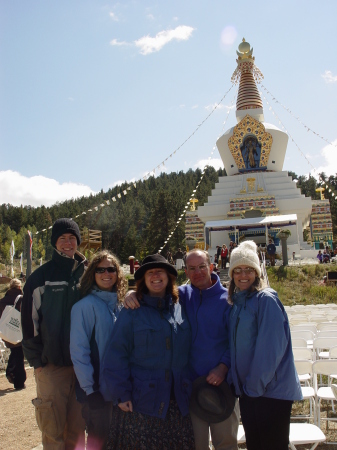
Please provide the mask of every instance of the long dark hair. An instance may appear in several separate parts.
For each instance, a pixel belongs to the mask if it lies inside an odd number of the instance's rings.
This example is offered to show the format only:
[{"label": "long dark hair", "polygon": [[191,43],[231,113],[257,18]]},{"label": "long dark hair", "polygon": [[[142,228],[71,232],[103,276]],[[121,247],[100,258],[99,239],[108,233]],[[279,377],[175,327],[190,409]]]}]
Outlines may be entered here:
[{"label": "long dark hair", "polygon": [[[166,288],[166,294],[170,294],[172,298],[173,303],[177,303],[179,301],[179,297],[178,288],[176,284],[176,277],[172,274],[171,274],[165,269],[164,269],[167,274],[168,278],[168,284]],[[143,276],[136,282],[136,295],[139,300],[143,297],[143,295],[148,293],[148,288],[146,287],[145,280],[145,272]]]},{"label": "long dark hair", "polygon": [[88,295],[92,289],[95,282],[95,270],[98,265],[105,259],[112,262],[112,264],[116,267],[117,271],[117,279],[115,284],[117,291],[117,297],[119,302],[123,302],[126,294],[128,290],[128,284],[120,265],[118,258],[112,253],[106,250],[102,250],[94,255],[91,260],[88,267],[80,281],[80,292],[82,298]]}]

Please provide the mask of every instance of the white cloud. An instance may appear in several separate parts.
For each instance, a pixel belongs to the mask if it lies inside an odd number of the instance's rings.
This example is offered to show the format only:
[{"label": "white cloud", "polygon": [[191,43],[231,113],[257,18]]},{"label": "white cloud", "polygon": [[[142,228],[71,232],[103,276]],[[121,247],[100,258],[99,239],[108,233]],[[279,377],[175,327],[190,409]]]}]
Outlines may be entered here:
[{"label": "white cloud", "polygon": [[26,177],[15,171],[8,170],[6,171],[0,171],[0,204],[8,203],[14,206],[27,205],[36,206],[50,206],[56,203],[75,198],[83,196],[88,196],[92,193],[96,193],[88,186],[71,182],[61,184],[56,180],[40,176]]},{"label": "white cloud", "polygon": [[110,45],[113,46],[124,46],[133,45],[125,41],[119,41],[116,39],[114,39],[110,41]]},{"label": "white cloud", "polygon": [[154,20],[155,18],[153,14],[148,14],[147,17],[149,20]]},{"label": "white cloud", "polygon": [[119,22],[119,19],[116,15],[115,13],[111,12],[110,11],[109,15],[112,20],[117,22],[118,20]]},{"label": "white cloud", "polygon": [[139,48],[142,55],[147,55],[151,53],[156,52],[162,49],[165,45],[174,40],[180,41],[187,40],[191,37],[192,33],[195,29],[193,27],[185,26],[178,26],[177,28],[169,30],[162,31],[157,33],[155,37],[145,36],[133,42]]},{"label": "white cloud", "polygon": [[225,107],[225,105],[214,103],[215,104],[212,104],[205,106],[205,108],[207,111],[211,111],[212,110],[217,106],[217,108],[218,110],[226,108]]},{"label": "white cloud", "polygon": [[198,107],[197,103],[196,105],[194,105],[193,104],[192,109],[197,109]]},{"label": "white cloud", "polygon": [[317,167],[315,173],[318,174],[323,172],[328,176],[332,175],[336,177],[337,171],[337,139],[330,144],[326,146],[322,149],[320,153],[323,159],[321,166]]},{"label": "white cloud", "polygon": [[237,32],[235,27],[233,26],[226,26],[221,33],[221,43],[224,49],[227,49],[231,47],[234,43],[237,37]]},{"label": "white cloud", "polygon": [[193,168],[194,170],[198,168],[201,169],[203,169],[206,165],[211,166],[212,166],[217,170],[224,167],[223,162],[221,158],[214,158],[210,159],[206,159],[200,160],[195,164]]},{"label": "white cloud", "polygon": [[337,76],[332,74],[333,73],[329,70],[326,70],[323,75],[321,75],[325,82],[328,83],[333,83],[337,82]]}]

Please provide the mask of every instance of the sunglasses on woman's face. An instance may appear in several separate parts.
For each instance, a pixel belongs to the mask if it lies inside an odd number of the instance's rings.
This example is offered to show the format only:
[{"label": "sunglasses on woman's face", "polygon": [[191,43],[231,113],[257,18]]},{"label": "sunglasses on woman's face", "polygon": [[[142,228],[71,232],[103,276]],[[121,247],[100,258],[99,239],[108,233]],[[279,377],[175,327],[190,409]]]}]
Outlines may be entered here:
[{"label": "sunglasses on woman's face", "polygon": [[95,269],[95,273],[97,274],[101,274],[105,273],[106,270],[109,273],[113,273],[117,272],[117,268],[115,267],[98,267]]}]

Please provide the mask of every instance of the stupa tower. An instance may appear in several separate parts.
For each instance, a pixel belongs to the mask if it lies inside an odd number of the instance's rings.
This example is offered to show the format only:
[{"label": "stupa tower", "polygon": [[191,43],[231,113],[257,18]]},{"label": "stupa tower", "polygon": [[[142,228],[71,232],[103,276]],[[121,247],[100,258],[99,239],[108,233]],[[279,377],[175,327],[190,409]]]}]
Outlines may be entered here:
[{"label": "stupa tower", "polygon": [[242,43],[239,45],[237,53],[238,57],[236,61],[238,65],[232,76],[231,82],[235,83],[239,83],[239,87],[236,108],[236,115],[238,122],[247,114],[247,110],[250,110],[250,115],[260,121],[264,121],[263,112],[263,105],[256,83],[263,79],[263,75],[254,62],[255,59],[252,55],[254,48],[250,49],[250,44],[243,39]]},{"label": "stupa tower", "polygon": [[236,114],[237,124],[225,132],[216,142],[227,176],[220,178],[207,202],[198,208],[198,216],[205,225],[205,244],[214,251],[216,245],[228,244],[230,240],[239,242],[243,239],[253,239],[258,243],[265,244],[271,236],[277,245],[277,233],[286,226],[292,232],[288,242],[289,250],[297,254],[308,245],[303,241],[303,229],[308,226],[311,212],[311,199],[302,194],[283,167],[288,141],[288,135],[277,127],[264,121],[263,105],[258,86],[264,76],[256,65],[252,47],[243,39],[237,50],[237,66],[230,81],[238,85],[238,93],[236,105]]},{"label": "stupa tower", "polygon": [[236,106],[236,116],[238,124],[226,132],[217,140],[217,146],[225,168],[228,175],[257,171],[282,171],[288,140],[287,134],[273,125],[264,122],[263,105],[257,85],[263,78],[263,74],[255,64],[255,59],[250,44],[243,39],[237,50],[237,67],[233,74],[231,79],[233,83],[239,84],[238,94]]}]

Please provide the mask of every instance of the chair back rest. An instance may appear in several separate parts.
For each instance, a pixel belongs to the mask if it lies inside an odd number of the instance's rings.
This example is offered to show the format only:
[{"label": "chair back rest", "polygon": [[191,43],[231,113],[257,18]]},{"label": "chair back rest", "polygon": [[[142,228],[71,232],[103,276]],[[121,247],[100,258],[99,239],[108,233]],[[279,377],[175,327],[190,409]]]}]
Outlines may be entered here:
[{"label": "chair back rest", "polygon": [[325,329],[330,330],[337,329],[337,322],[332,322],[324,321],[326,322],[322,322],[318,324],[317,325],[317,330],[320,331]]},{"label": "chair back rest", "polygon": [[337,346],[337,337],[317,337],[313,342],[313,348],[316,349],[329,349],[334,346]]},{"label": "chair back rest", "polygon": [[301,338],[294,338],[296,339],[292,339],[292,347],[307,347],[307,341],[305,339]]},{"label": "chair back rest", "polygon": [[333,346],[335,347],[331,347],[329,351],[329,359],[337,359],[337,346]]},{"label": "chair back rest", "polygon": [[312,375],[313,371],[312,369],[313,363],[313,362],[306,359],[304,360],[299,360],[295,359],[294,361],[296,370],[297,370],[298,375],[301,375],[308,374]]},{"label": "chair back rest", "polygon": [[337,337],[337,329],[333,330],[328,330],[322,329],[324,330],[319,331],[317,335],[316,334],[316,338],[321,337]]},{"label": "chair back rest", "polygon": [[314,374],[320,374],[329,376],[337,373],[337,360],[319,360],[313,362],[312,369]]},{"label": "chair back rest", "polygon": [[292,348],[294,359],[299,360],[304,360],[304,359],[313,361],[313,353],[311,349],[310,348],[302,347],[294,347]]},{"label": "chair back rest", "polygon": [[313,332],[316,336],[317,332],[317,330],[316,325],[309,323],[305,323],[303,324],[297,324],[290,327],[291,331],[309,330]]},{"label": "chair back rest", "polygon": [[315,337],[314,333],[312,331],[308,330],[291,330],[291,335],[292,339],[295,338],[302,338],[306,340],[306,341],[311,340],[313,340]]}]

